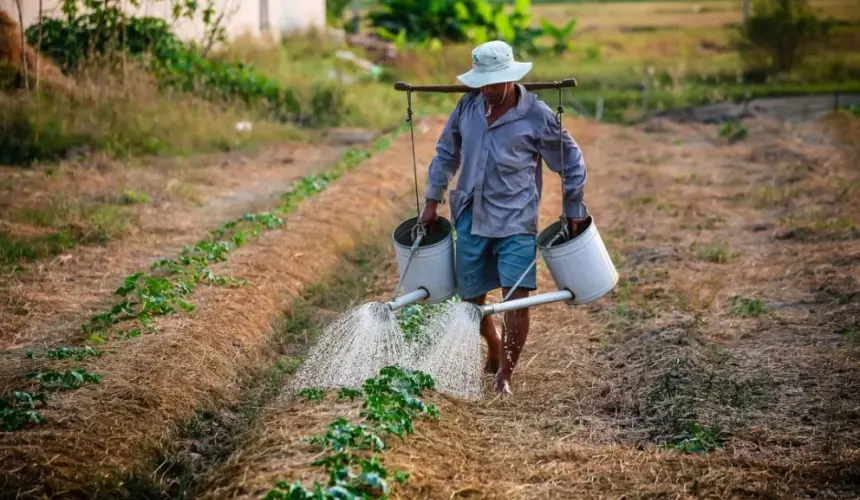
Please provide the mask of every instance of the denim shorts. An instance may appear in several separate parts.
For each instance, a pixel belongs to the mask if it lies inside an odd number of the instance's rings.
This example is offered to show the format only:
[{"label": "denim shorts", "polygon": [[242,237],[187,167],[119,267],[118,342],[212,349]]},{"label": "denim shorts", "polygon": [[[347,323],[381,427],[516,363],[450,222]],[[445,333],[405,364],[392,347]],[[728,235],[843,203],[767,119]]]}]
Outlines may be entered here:
[{"label": "denim shorts", "polygon": [[[458,288],[460,297],[465,300],[476,298],[501,287],[508,288],[513,286],[535,259],[536,253],[536,236],[527,234],[518,234],[503,238],[488,238],[471,234],[472,216],[471,206],[463,210],[456,223],[456,263]],[[532,267],[516,289],[536,290],[536,267]]]}]

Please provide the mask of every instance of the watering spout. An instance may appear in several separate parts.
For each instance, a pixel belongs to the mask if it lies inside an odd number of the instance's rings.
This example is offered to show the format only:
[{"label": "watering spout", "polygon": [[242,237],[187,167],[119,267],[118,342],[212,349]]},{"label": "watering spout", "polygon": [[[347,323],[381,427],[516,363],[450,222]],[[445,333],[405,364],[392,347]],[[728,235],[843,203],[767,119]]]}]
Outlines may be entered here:
[{"label": "watering spout", "polygon": [[393,311],[395,311],[406,306],[420,301],[425,299],[429,296],[429,292],[424,288],[420,288],[412,292],[405,294],[398,298],[385,304]]},{"label": "watering spout", "polygon": [[568,290],[561,290],[528,297],[480,306],[482,317],[504,312],[528,308],[563,301],[569,301],[574,299],[574,294]]}]

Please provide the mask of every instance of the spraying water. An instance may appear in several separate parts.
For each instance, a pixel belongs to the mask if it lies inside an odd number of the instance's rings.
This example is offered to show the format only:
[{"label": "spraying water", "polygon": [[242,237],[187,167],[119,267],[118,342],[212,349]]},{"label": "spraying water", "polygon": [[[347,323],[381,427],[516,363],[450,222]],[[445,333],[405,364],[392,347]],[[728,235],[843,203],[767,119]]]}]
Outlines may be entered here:
[{"label": "spraying water", "polygon": [[409,328],[410,335],[405,335],[394,312],[382,302],[372,302],[345,312],[329,325],[309,352],[304,362],[297,371],[285,393],[292,394],[304,388],[334,389],[344,387],[359,388],[366,379],[376,376],[383,367],[392,365],[424,371],[434,378],[438,390],[463,399],[477,399],[483,397],[482,372],[483,363],[482,343],[479,327],[481,318],[479,310],[474,305],[463,303],[447,303],[428,309],[419,329]]},{"label": "spraying water", "polygon": [[438,314],[428,319],[423,337],[428,340],[413,352],[412,366],[433,376],[438,390],[463,399],[478,399],[483,397],[483,364],[482,341],[480,334],[481,313],[474,305],[466,303],[454,303],[448,305]]},{"label": "spraying water", "polygon": [[309,352],[290,385],[292,389],[311,388],[337,388],[344,387],[359,388],[367,378],[375,377],[383,367],[390,365],[405,366],[411,358],[411,352],[400,330],[395,315],[384,303],[372,302],[347,311],[329,325]]}]

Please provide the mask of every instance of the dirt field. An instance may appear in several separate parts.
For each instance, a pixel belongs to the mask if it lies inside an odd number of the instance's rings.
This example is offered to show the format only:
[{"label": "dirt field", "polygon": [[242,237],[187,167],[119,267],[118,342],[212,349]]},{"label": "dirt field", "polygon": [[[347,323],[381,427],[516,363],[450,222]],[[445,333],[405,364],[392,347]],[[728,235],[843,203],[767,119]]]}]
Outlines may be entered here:
[{"label": "dirt field", "polygon": [[[416,434],[383,455],[387,466],[413,473],[406,485],[395,488],[395,498],[860,498],[860,388],[857,369],[860,358],[860,176],[856,135],[850,135],[849,118],[841,115],[819,123],[787,123],[758,119],[732,141],[720,138],[716,126],[655,120],[630,128],[576,121],[569,124],[590,165],[586,199],[622,277],[614,293],[587,307],[545,306],[532,312],[532,330],[513,384],[514,398],[467,403],[436,394],[429,398],[441,408],[440,422],[417,422]],[[288,226],[247,245],[217,269],[251,281],[250,288],[204,288],[196,294],[197,311],[159,320],[159,333],[107,346],[112,355],[84,363],[91,370],[106,374],[101,384],[52,396],[47,424],[0,435],[4,476],[3,497],[93,496],[94,485],[130,471],[158,480],[164,460],[155,453],[199,407],[230,407],[243,398],[241,381],[254,366],[271,363],[271,352],[285,349],[266,338],[273,318],[307,285],[331,273],[339,257],[368,237],[380,242],[410,207],[411,169],[407,137],[400,137],[390,150],[371,159],[287,218]],[[310,465],[320,450],[301,441],[342,415],[355,415],[356,404],[269,404],[249,428],[237,429],[232,453],[211,459],[190,491],[202,498],[261,498],[278,480],[321,479]],[[90,314],[69,308],[65,329],[49,328],[47,299],[5,344],[2,373],[5,386],[13,387],[40,362],[19,356],[29,346],[76,339],[72,327]],[[68,304],[106,301],[112,284],[74,286],[76,272],[98,265],[87,250],[61,270],[52,269],[45,275],[63,277],[52,293]],[[560,201],[557,178],[546,176],[541,225],[557,217]],[[396,281],[391,264],[377,266],[367,277],[379,298],[386,298]],[[418,138],[419,168],[425,169],[442,122],[435,118]],[[549,273],[540,263],[540,291],[553,288]],[[143,264],[158,247],[153,247],[117,274]],[[19,283],[18,294],[45,285]]]}]

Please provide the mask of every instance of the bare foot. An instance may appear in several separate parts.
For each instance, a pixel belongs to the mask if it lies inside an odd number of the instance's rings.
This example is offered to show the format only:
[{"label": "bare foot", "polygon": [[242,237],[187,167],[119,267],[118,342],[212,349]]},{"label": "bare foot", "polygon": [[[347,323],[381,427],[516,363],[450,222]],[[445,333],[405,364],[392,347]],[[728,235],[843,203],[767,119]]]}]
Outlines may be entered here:
[{"label": "bare foot", "polygon": [[495,377],[495,390],[503,396],[512,396],[512,392],[510,386],[510,374],[506,374],[499,372]]}]

